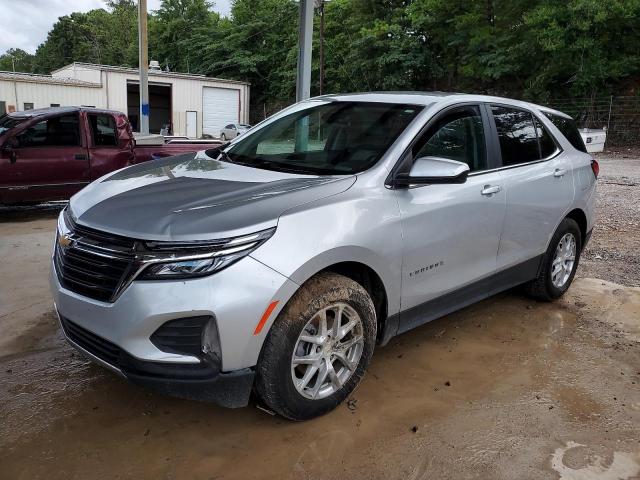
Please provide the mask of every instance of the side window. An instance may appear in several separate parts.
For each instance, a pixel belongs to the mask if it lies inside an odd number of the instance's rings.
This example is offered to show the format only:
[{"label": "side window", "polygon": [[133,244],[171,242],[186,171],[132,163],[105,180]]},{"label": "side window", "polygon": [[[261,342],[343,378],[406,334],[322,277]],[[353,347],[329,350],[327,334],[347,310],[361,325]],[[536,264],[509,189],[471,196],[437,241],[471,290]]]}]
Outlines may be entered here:
[{"label": "side window", "polygon": [[88,115],[94,146],[117,146],[117,132],[115,120],[111,115],[103,114],[91,114]]},{"label": "side window", "polygon": [[486,144],[481,114],[478,106],[465,106],[453,110],[447,113],[432,126],[428,130],[418,141],[413,148],[413,159],[428,156],[445,158],[467,163],[471,171],[487,170]]},{"label": "side window", "polygon": [[536,128],[536,132],[539,140],[540,148],[540,152],[541,158],[547,158],[552,156],[558,149],[554,139],[551,135],[539,120],[540,119],[534,117],[534,121]]},{"label": "side window", "polygon": [[584,142],[574,121],[570,118],[557,115],[547,112],[543,112],[546,117],[551,121],[566,138],[570,142],[572,146],[578,150],[586,153],[587,151]]},{"label": "side window", "polygon": [[16,136],[18,147],[38,147],[61,146],[80,146],[79,125],[78,116],[74,114],[51,118],[40,122],[30,127],[20,134]]},{"label": "side window", "polygon": [[498,106],[492,106],[493,115],[496,125],[502,156],[502,161],[504,166],[510,166],[533,161],[541,159],[540,155],[537,135],[533,120],[533,115],[529,112],[522,110],[513,108]]},{"label": "side window", "polygon": [[34,104],[30,102],[25,102],[24,105],[24,111],[31,110],[35,109],[34,108]]}]

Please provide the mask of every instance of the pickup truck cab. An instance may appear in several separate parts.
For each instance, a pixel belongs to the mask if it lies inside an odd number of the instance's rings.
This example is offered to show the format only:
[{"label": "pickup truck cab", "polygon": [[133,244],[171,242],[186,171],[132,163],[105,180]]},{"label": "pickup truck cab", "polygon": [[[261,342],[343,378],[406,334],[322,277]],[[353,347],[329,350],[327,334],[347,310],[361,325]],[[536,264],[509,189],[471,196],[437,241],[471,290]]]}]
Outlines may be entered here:
[{"label": "pickup truck cab", "polygon": [[155,158],[196,151],[203,147],[196,142],[164,143],[159,145],[137,146],[127,117],[123,112],[83,107],[56,107],[11,113],[0,117],[0,204],[20,203],[67,199],[92,181],[118,169]]}]

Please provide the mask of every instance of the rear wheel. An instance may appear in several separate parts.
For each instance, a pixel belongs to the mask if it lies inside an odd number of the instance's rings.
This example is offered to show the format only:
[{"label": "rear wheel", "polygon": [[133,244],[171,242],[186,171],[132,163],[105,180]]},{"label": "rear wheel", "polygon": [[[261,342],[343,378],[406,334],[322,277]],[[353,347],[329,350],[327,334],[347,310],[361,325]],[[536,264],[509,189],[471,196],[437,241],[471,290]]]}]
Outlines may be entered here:
[{"label": "rear wheel", "polygon": [[306,420],[323,414],[335,408],[352,392],[362,378],[372,356],[376,335],[376,317],[373,302],[365,289],[353,280],[335,273],[323,273],[308,281],[293,297],[277,318],[264,344],[257,367],[256,389],[263,402],[278,414],[293,420]]},{"label": "rear wheel", "polygon": [[563,295],[572,283],[578,264],[582,246],[582,240],[579,226],[573,219],[565,218],[561,223],[552,238],[545,256],[543,265],[537,277],[526,286],[528,293],[535,298],[547,301],[556,299]]}]

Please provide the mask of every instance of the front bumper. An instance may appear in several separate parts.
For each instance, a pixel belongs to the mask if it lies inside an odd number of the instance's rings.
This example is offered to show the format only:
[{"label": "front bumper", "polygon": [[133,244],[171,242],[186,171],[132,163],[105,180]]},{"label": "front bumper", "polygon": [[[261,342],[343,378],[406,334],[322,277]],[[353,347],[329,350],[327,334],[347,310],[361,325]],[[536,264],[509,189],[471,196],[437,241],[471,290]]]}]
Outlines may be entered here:
[{"label": "front bumper", "polygon": [[[210,276],[188,280],[156,281],[134,281],[113,304],[85,297],[62,287],[53,267],[50,278],[52,294],[66,336],[70,343],[97,362],[135,382],[175,396],[212,401],[225,406],[246,406],[252,386],[255,366],[264,340],[280,309],[297,289],[297,285],[277,272],[248,256],[224,270]],[[199,357],[161,350],[149,339],[160,327],[173,320],[196,316],[211,317],[217,328],[220,356],[219,361],[208,364],[205,355]],[[268,305],[275,300],[280,301],[265,326],[258,335],[254,335],[255,328]]]},{"label": "front bumper", "polygon": [[58,314],[61,328],[67,341],[80,352],[95,362],[124,377],[132,382],[167,395],[194,400],[209,401],[228,408],[244,407],[248,404],[255,374],[254,370],[249,368],[228,373],[220,372],[219,366],[213,362],[201,362],[197,364],[183,364],[143,361],[133,357],[112,343],[93,334]]}]

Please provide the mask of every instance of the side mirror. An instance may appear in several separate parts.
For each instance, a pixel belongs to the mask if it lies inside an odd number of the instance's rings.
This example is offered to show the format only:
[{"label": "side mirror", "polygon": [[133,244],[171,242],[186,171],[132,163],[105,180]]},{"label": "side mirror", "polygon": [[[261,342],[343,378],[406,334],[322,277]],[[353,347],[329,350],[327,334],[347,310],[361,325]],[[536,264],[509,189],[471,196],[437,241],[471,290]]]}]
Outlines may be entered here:
[{"label": "side mirror", "polygon": [[17,140],[13,137],[8,137],[1,148],[3,154],[7,154],[9,158],[10,163],[12,164],[16,163],[17,157],[16,153],[14,149],[17,145]]},{"label": "side mirror", "polygon": [[414,161],[412,168],[408,174],[398,174],[394,180],[394,185],[399,186],[434,184],[451,184],[464,183],[470,171],[469,166],[465,163],[449,159],[437,157],[420,157]]}]

